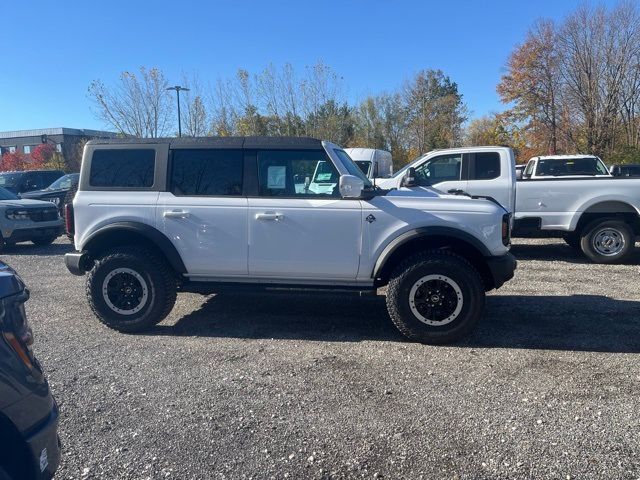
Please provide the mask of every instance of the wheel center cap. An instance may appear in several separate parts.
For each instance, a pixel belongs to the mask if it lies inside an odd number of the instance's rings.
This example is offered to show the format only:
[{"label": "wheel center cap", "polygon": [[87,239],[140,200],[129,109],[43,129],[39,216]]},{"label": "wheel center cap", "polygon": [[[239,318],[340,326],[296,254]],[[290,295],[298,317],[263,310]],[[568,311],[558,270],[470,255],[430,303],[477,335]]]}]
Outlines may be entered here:
[{"label": "wheel center cap", "polygon": [[132,292],[133,291],[131,287],[126,287],[125,290],[125,294],[130,295]]},{"label": "wheel center cap", "polygon": [[431,296],[430,299],[432,303],[439,303],[440,301],[440,296],[436,294],[435,294]]}]

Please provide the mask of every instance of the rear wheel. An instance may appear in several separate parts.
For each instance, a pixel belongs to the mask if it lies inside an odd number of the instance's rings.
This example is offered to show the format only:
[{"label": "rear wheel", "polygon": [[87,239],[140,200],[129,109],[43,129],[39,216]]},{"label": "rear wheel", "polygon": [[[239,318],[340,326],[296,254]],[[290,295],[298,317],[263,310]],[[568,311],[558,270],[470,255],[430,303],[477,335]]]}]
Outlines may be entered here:
[{"label": "rear wheel", "polygon": [[635,245],[635,236],[630,226],[623,221],[610,219],[603,219],[590,223],[582,232],[580,242],[581,248],[584,254],[595,263],[608,264],[612,264],[621,263],[628,259],[632,253]]},{"label": "rear wheel", "polygon": [[123,332],[135,332],[144,330],[162,321],[169,313],[175,304],[176,296],[176,281],[172,271],[165,261],[147,250],[133,247],[122,247],[106,252],[98,259],[87,277],[86,292],[90,306],[100,321],[111,328]]},{"label": "rear wheel", "polygon": [[451,252],[438,250],[420,253],[410,257],[400,264],[392,273],[387,292],[387,307],[391,318],[396,327],[409,339],[432,344],[441,344],[458,340],[471,332],[481,315],[484,307],[485,294],[481,277],[475,268],[463,258]]}]

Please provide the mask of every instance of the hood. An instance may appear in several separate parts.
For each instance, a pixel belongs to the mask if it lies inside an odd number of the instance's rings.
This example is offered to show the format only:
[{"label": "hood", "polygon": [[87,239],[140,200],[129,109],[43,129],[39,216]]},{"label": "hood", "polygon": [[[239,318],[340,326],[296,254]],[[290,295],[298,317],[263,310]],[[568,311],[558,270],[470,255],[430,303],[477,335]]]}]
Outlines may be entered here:
[{"label": "hood", "polygon": [[386,203],[393,205],[398,208],[407,208],[428,211],[438,211],[492,213],[500,212],[504,213],[500,207],[491,201],[481,198],[471,198],[466,196],[446,194],[426,188],[420,187],[421,188],[392,190],[385,196],[376,197],[381,204]]},{"label": "hood", "polygon": [[55,205],[52,204],[52,202],[46,201],[27,199],[19,199],[15,200],[0,200],[0,207],[26,208],[55,208]]},{"label": "hood", "polygon": [[56,196],[67,191],[63,189],[49,190],[42,189],[44,190],[38,190],[26,192],[21,193],[19,196],[24,199],[29,198],[39,198],[47,196]]}]

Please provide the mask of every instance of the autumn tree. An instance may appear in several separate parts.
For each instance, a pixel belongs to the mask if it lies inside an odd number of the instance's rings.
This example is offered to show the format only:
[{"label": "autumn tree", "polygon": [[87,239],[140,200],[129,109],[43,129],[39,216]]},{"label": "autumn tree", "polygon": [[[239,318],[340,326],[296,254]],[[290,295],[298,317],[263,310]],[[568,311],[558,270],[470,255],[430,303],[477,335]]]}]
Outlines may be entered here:
[{"label": "autumn tree", "polygon": [[460,144],[462,136],[462,126],[466,119],[466,109],[456,83],[439,70],[426,70],[418,73],[410,83],[406,84],[404,91],[404,102],[407,116],[406,123],[411,139],[411,146],[413,153],[418,154],[437,148],[451,147]]},{"label": "autumn tree", "polygon": [[0,164],[0,171],[20,171],[25,169],[26,163],[26,158],[24,154],[16,150],[17,151],[11,152],[5,152],[2,156]]},{"label": "autumn tree", "polygon": [[168,83],[162,71],[157,68],[150,68],[140,67],[138,73],[125,71],[121,74],[118,82],[110,86],[105,85],[101,80],[96,80],[91,83],[88,90],[89,96],[94,103],[96,116],[121,134],[144,138],[155,138],[166,135],[174,124],[172,119],[174,100],[167,90]]},{"label": "autumn tree", "polygon": [[562,86],[561,77],[561,62],[556,28],[552,22],[547,20],[539,20],[527,34],[525,41],[513,51],[507,63],[507,71],[496,88],[503,102],[514,104],[511,113],[517,121],[525,121],[530,129],[543,131],[547,143],[545,150],[553,154],[558,152],[559,112]]}]

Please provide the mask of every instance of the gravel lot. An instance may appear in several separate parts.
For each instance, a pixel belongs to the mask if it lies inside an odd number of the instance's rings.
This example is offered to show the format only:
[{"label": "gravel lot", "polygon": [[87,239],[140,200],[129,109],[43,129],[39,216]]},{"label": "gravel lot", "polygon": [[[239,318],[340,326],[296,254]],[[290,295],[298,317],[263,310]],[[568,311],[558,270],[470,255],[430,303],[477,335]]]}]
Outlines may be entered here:
[{"label": "gravel lot", "polygon": [[455,346],[433,347],[405,342],[388,321],[383,296],[364,298],[325,296],[180,296],[171,317],[146,335],[124,335],[106,329],[92,316],[84,296],[84,279],[67,274],[62,257],[72,246],[62,240],[47,248],[22,245],[6,250],[1,257],[19,271],[33,292],[26,309],[36,334],[35,350],[44,366],[61,409],[61,431],[65,454],[57,478],[565,478],[640,479],[640,300],[640,254],[630,266],[602,266],[589,264],[561,242],[554,240],[517,241],[512,250],[520,260],[517,278],[489,296],[485,316],[473,338]]}]

